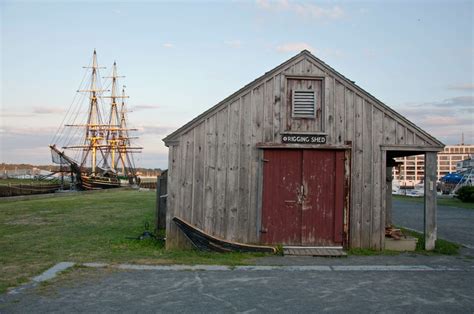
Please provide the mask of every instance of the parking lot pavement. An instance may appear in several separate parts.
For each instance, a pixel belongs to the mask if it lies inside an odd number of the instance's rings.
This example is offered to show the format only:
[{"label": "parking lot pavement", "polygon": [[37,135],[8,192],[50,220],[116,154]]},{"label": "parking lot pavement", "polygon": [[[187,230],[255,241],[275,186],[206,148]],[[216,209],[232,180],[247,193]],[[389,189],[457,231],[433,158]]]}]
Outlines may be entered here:
[{"label": "parking lot pavement", "polygon": [[190,271],[154,270],[116,270],[91,268],[75,270],[63,276],[51,284],[24,292],[6,300],[0,306],[1,313],[49,312],[182,312],[186,313],[259,312],[320,312],[324,311],[337,312],[436,312],[465,313],[474,311],[474,269],[467,267],[463,269],[449,271],[431,270],[420,268],[395,268],[398,270],[368,270],[362,267],[310,270],[291,270],[285,269]]},{"label": "parking lot pavement", "polygon": [[[474,249],[474,234],[473,230],[474,222],[474,210],[470,209],[444,206],[438,206],[437,216],[438,230],[438,237],[451,241],[459,243]],[[398,226],[402,226],[421,231],[423,231],[424,217],[424,207],[423,203],[408,202],[394,199],[393,202],[393,223]]]}]

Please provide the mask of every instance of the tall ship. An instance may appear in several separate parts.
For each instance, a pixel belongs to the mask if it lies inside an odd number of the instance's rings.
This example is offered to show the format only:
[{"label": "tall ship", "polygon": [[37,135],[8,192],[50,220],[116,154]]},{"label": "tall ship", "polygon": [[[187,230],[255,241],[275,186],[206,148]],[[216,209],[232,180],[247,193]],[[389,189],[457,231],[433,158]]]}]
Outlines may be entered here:
[{"label": "tall ship", "polygon": [[62,172],[70,175],[72,185],[81,190],[87,190],[119,187],[124,184],[136,185],[140,182],[135,169],[134,154],[141,152],[142,147],[134,146],[133,140],[138,138],[130,135],[138,129],[129,128],[127,120],[127,108],[125,88],[123,85],[119,93],[119,80],[124,76],[118,76],[116,61],[113,64],[110,76],[100,77],[100,71],[106,68],[98,66],[96,50],[94,50],[92,59],[89,65],[85,67],[86,73],[69,108],[50,145],[53,163],[59,164]]}]

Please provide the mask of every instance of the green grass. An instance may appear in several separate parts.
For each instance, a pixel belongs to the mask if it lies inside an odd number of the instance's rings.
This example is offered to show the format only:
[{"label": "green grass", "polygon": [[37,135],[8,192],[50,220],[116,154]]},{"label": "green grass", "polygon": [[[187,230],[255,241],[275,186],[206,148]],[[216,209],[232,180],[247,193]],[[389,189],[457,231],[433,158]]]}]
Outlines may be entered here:
[{"label": "green grass", "polygon": [[458,255],[461,245],[441,239],[437,239],[435,245],[435,249],[432,251],[425,251],[424,247],[425,245],[425,240],[424,235],[415,231],[403,228],[400,228],[404,234],[414,237],[418,239],[415,252],[424,254],[429,255],[437,254],[448,255]]},{"label": "green grass", "polygon": [[[456,198],[438,198],[437,200],[437,204],[443,206],[457,207],[470,209],[474,209],[474,203],[466,203]],[[423,203],[425,198],[421,197],[412,197],[400,195],[393,195],[393,199],[395,200],[399,200],[412,202],[417,203]]]},{"label": "green grass", "polygon": [[[408,229],[397,227],[401,230],[404,235],[411,236],[417,238],[418,240],[415,251],[415,253],[426,255],[458,255],[461,245],[441,239],[437,239],[435,245],[435,249],[432,251],[426,251],[424,247],[425,245],[424,235],[415,231]],[[353,248],[348,251],[349,255],[363,256],[388,255],[388,256],[401,254],[403,252],[397,251],[383,250],[381,251],[369,249],[359,248]]]},{"label": "green grass", "polygon": [[147,240],[139,241],[125,238],[139,236],[144,230],[144,224],[147,222],[154,227],[155,192],[122,191],[107,193],[93,193],[62,197],[0,203],[0,293],[5,291],[8,287],[16,286],[29,280],[46,269],[61,261],[88,262],[159,264],[168,263],[199,264],[215,264],[236,265],[245,264],[247,259],[260,255],[235,253],[231,254],[205,253],[192,250],[178,251],[164,251],[163,241]]},{"label": "green grass", "polygon": [[52,180],[47,180],[27,179],[21,179],[9,178],[7,179],[0,179],[0,185],[6,185],[10,184],[14,185],[23,184],[28,184],[39,185],[39,184],[43,185],[52,184],[57,185],[60,181],[56,179]]}]

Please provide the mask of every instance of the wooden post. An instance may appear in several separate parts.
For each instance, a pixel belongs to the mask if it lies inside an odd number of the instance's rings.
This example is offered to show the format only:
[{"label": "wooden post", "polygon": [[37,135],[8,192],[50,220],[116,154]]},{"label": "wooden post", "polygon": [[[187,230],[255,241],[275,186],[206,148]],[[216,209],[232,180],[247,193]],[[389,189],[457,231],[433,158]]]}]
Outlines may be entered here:
[{"label": "wooden post", "polygon": [[386,205],[385,210],[386,208],[385,219],[385,226],[387,227],[391,225],[392,225],[392,183],[393,179],[392,168],[391,166],[387,166],[386,169],[386,196],[385,194],[386,200],[385,198]]},{"label": "wooden post", "polygon": [[425,246],[425,250],[434,250],[437,236],[437,221],[436,217],[437,207],[437,193],[436,189],[437,171],[437,152],[425,152],[424,191],[424,224]]},{"label": "wooden post", "polygon": [[167,170],[158,177],[157,176],[156,199],[156,229],[166,229],[166,218],[167,196]]},{"label": "wooden post", "polygon": [[156,209],[155,213],[156,223],[155,229],[159,229],[160,222],[159,211],[160,203],[159,205],[160,197],[160,178],[161,177],[157,176],[156,189]]}]

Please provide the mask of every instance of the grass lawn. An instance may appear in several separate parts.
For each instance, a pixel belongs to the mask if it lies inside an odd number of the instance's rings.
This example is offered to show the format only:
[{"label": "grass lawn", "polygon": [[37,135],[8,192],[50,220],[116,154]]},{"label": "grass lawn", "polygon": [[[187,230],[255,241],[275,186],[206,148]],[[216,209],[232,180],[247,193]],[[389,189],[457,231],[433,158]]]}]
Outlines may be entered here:
[{"label": "grass lawn", "polygon": [[228,254],[206,253],[194,251],[165,251],[162,242],[151,240],[138,241],[125,238],[140,235],[144,230],[144,225],[147,221],[153,229],[154,222],[155,193],[151,191],[128,191],[82,194],[71,196],[0,203],[0,294],[9,287],[16,286],[29,280],[34,276],[61,261],[118,263],[122,262],[146,264],[173,263],[198,264],[219,264],[234,265],[245,264],[247,259],[259,255],[251,254]]},{"label": "grass lawn", "polygon": [[[460,200],[456,198],[438,198],[437,200],[437,204],[443,206],[447,206],[463,208],[474,209],[474,203],[469,203],[463,202]],[[425,198],[421,197],[412,197],[400,195],[393,195],[393,199],[396,200],[400,200],[412,202],[417,203],[423,203]]]},{"label": "grass lawn", "polygon": [[59,181],[58,179],[50,180],[46,180],[26,179],[20,179],[11,178],[7,179],[0,179],[0,185],[6,185],[10,184],[14,185],[23,184],[27,184],[40,185],[38,184],[44,185],[51,184],[56,185],[60,182]]}]

